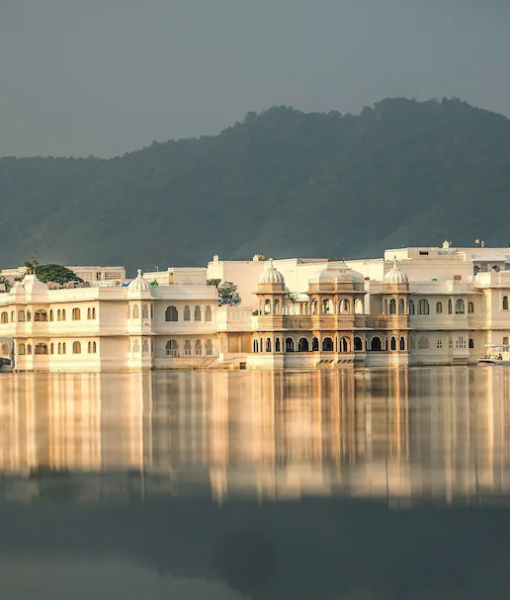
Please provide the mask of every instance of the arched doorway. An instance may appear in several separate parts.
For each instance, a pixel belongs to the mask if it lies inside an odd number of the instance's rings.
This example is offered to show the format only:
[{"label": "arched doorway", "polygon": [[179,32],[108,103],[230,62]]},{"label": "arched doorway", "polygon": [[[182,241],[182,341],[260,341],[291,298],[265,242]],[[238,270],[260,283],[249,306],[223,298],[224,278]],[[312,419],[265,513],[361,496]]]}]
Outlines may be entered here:
[{"label": "arched doorway", "polygon": [[380,337],[378,336],[374,336],[371,341],[371,350],[374,351],[381,351],[382,349],[382,342]]},{"label": "arched doorway", "polygon": [[332,338],[328,337],[323,338],[322,346],[322,350],[326,352],[331,352],[334,350],[334,346]]},{"label": "arched doorway", "polygon": [[354,339],[354,350],[357,351],[362,351],[363,349],[363,342],[361,337],[356,336]]},{"label": "arched doorway", "polygon": [[304,338],[300,338],[298,344],[298,351],[301,352],[308,352],[309,350],[309,343],[308,339],[303,337]]}]

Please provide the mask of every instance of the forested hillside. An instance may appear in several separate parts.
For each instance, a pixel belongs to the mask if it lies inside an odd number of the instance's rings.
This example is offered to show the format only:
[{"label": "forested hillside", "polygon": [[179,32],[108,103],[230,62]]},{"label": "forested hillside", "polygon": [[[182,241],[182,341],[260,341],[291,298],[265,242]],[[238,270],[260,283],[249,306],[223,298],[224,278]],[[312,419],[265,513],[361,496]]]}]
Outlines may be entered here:
[{"label": "forested hillside", "polygon": [[507,211],[510,206],[510,122],[505,117],[469,106],[458,100],[420,102],[403,99],[387,99],[363,110],[359,116],[302,112],[279,106],[258,115],[249,112],[245,120],[215,136],[153,144],[148,148],[113,159],[39,157],[18,159],[8,157],[0,159],[0,267],[20,265],[36,252],[40,261],[73,264],[125,264],[128,268],[203,264],[215,254],[232,259],[251,258],[254,253],[278,256],[375,256],[388,246],[439,244],[446,238],[460,246],[481,237],[488,244],[507,245],[510,240]]}]

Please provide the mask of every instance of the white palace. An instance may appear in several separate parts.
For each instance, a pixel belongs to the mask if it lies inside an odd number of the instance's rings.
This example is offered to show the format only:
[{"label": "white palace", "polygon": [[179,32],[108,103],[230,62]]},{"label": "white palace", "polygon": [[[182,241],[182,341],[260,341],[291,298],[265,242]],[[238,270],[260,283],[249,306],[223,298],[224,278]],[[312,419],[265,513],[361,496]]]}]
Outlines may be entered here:
[{"label": "white palace", "polygon": [[[266,261],[257,255],[250,261],[221,261],[217,255],[205,268],[176,268],[139,275],[129,283],[122,268],[74,267],[75,272],[89,274],[88,286],[69,289],[52,289],[29,273],[7,293],[0,293],[0,346],[3,358],[11,357],[11,368],[19,371],[88,372],[128,370],[234,368],[263,369],[301,369],[443,364],[474,364],[485,352],[485,344],[507,344],[510,336],[510,248],[456,248],[446,241],[442,247],[415,247],[387,250],[383,258],[346,261],[298,258]],[[210,280],[236,283],[242,300],[240,307],[218,306],[218,291]],[[7,279],[20,270],[2,271]]]}]

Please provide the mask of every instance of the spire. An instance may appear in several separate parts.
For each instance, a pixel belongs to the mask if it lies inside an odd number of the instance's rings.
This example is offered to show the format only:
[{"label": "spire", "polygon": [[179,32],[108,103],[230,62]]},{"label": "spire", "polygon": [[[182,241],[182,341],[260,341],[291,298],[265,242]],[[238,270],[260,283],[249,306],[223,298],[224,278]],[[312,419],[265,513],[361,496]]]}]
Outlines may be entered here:
[{"label": "spire", "polygon": [[143,274],[143,272],[139,267],[137,271],[138,277],[138,278],[142,278]]},{"label": "spire", "polygon": [[397,256],[395,255],[394,254],[393,261],[393,269],[398,270]]}]

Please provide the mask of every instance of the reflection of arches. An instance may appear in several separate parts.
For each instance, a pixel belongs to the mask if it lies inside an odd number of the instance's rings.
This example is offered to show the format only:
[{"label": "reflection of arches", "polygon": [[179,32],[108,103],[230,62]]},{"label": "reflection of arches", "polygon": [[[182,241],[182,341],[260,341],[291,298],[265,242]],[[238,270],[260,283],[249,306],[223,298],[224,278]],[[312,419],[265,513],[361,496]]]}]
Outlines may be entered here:
[{"label": "reflection of arches", "polygon": [[418,341],[418,349],[429,349],[429,341],[428,337],[424,336],[421,336]]},{"label": "reflection of arches", "polygon": [[354,350],[357,351],[362,351],[363,349],[363,342],[361,337],[357,336],[354,339]]},{"label": "reflection of arches", "polygon": [[382,342],[380,337],[378,336],[374,336],[371,340],[371,350],[374,351],[381,351],[382,349]]},{"label": "reflection of arches", "polygon": [[397,347],[396,337],[392,336],[390,342],[390,350],[392,351],[396,351]]},{"label": "reflection of arches", "polygon": [[329,337],[325,337],[322,342],[322,350],[326,352],[331,352],[334,350],[333,339]]},{"label": "reflection of arches", "polygon": [[294,350],[294,339],[290,337],[287,337],[285,340],[285,352],[293,352]]},{"label": "reflection of arches", "polygon": [[345,353],[350,352],[350,342],[349,338],[343,337],[340,341],[340,352]]},{"label": "reflection of arches", "polygon": [[319,342],[318,338],[314,336],[312,339],[312,351],[317,352],[315,351],[319,351]]},{"label": "reflection of arches", "polygon": [[309,342],[307,338],[302,337],[302,338],[299,339],[298,346],[298,351],[301,352],[308,352],[309,350]]}]

